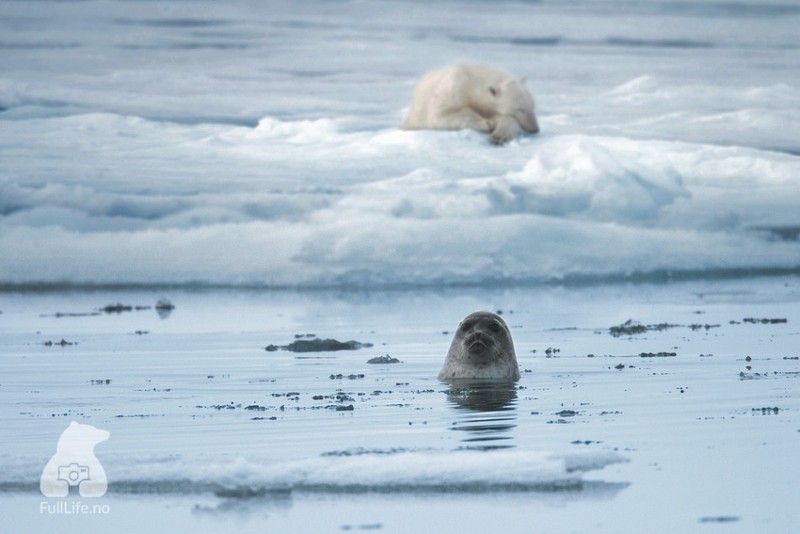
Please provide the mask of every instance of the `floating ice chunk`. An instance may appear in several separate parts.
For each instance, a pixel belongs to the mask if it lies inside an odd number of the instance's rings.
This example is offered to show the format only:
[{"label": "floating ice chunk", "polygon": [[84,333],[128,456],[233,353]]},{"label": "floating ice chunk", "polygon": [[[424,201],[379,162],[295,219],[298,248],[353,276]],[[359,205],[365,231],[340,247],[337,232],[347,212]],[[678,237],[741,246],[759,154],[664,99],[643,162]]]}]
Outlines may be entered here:
[{"label": "floating ice chunk", "polygon": [[200,491],[211,491],[228,496],[245,496],[272,491],[298,491],[309,490],[336,493],[356,491],[391,492],[438,491],[476,493],[487,491],[560,491],[566,489],[580,490],[584,483],[582,473],[600,470],[610,465],[628,461],[617,453],[601,451],[561,455],[538,451],[401,451],[388,454],[369,454],[325,456],[273,463],[266,463],[238,457],[228,461],[203,461],[193,462],[189,459],[138,460],[135,465],[110,461],[115,469],[115,491],[142,491],[178,493],[196,493]]}]

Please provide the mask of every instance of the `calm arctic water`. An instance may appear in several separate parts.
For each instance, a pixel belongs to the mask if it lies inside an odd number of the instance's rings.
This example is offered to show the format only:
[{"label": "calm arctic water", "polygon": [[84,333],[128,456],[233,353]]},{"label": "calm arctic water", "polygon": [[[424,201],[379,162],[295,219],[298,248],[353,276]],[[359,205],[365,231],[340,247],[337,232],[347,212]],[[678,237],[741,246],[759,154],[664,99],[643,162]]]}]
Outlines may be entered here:
[{"label": "calm arctic water", "polygon": [[[796,272],[799,266],[800,144],[800,2],[700,2],[614,0],[561,2],[151,2],[0,2],[0,284],[121,284],[184,283],[303,287],[347,285],[365,287],[639,277],[749,271]],[[415,81],[428,69],[456,62],[489,63],[525,78],[536,100],[543,133],[497,148],[476,132],[398,132]]]},{"label": "calm arctic water", "polygon": [[[162,293],[103,291],[5,294],[0,297],[0,335],[4,348],[0,364],[0,511],[10,532],[127,532],[146,528],[155,532],[283,531],[336,532],[363,527],[390,533],[452,528],[467,533],[495,528],[501,513],[509,532],[580,532],[705,532],[720,525],[733,532],[790,532],[799,519],[794,501],[800,473],[795,460],[800,440],[799,363],[800,286],[796,277],[730,282],[572,288],[354,293],[228,291],[170,292],[175,309],[163,318],[152,307]],[[435,379],[458,321],[468,312],[481,308],[502,309],[517,347],[522,377],[515,387],[451,387]],[[71,420],[111,431],[111,438],[94,449],[108,476],[108,493],[100,499],[45,499],[39,494],[38,477]],[[285,345],[308,335],[373,344],[354,351],[300,353],[264,350],[269,345]],[[62,516],[39,508],[75,502],[108,505],[108,514]],[[660,327],[638,334],[613,336],[610,329],[631,319]],[[121,301],[134,309],[112,314],[99,309]],[[389,354],[401,363],[378,365],[367,360]]]}]

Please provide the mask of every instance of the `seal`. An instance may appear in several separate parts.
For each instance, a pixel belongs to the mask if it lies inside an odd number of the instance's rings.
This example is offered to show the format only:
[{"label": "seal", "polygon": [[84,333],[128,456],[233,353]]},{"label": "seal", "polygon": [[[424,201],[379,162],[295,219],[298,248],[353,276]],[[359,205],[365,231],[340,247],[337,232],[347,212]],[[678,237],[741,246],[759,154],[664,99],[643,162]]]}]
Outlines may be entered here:
[{"label": "seal", "polygon": [[462,320],[455,334],[443,366],[438,376],[440,380],[447,381],[467,379],[502,381],[517,381],[520,375],[513,342],[508,326],[499,315],[489,312],[476,312],[469,315]]}]

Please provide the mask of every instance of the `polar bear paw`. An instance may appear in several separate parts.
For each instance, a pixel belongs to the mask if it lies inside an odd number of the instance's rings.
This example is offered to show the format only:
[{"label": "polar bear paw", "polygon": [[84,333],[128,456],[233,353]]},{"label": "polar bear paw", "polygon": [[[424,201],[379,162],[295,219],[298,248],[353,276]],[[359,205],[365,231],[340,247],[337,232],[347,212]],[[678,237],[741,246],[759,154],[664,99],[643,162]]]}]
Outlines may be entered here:
[{"label": "polar bear paw", "polygon": [[517,136],[522,132],[522,128],[518,122],[512,116],[501,116],[498,120],[494,128],[490,134],[490,140],[493,144],[500,145],[505,143]]}]

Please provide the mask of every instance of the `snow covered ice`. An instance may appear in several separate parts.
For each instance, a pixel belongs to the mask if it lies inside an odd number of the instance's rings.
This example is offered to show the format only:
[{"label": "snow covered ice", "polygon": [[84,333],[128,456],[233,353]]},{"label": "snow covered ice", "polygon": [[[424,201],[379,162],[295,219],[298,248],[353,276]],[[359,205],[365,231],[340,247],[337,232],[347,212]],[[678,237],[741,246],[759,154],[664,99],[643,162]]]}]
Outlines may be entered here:
[{"label": "snow covered ice", "polygon": [[[798,243],[800,104],[797,22],[800,8],[794,3],[577,2],[428,4],[413,2],[293,2],[171,2],[7,2],[2,5],[3,56],[0,76],[0,281],[4,284],[199,284],[310,287],[346,284],[369,287],[661,276],[665,273],[795,272],[800,262]],[[415,81],[428,69],[455,62],[491,63],[525,78],[536,100],[543,132],[497,148],[475,132],[406,132],[399,129]]]}]

